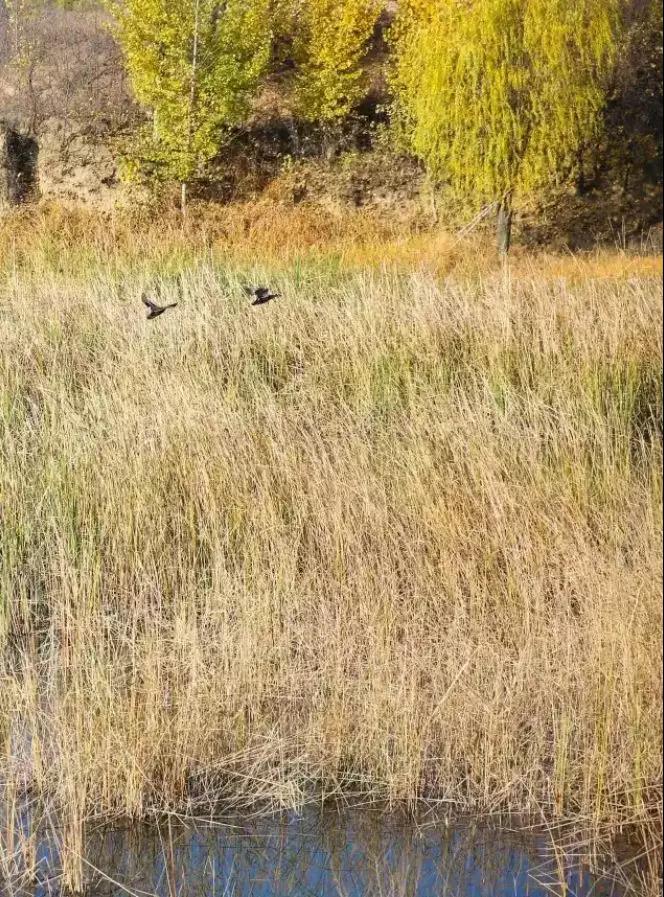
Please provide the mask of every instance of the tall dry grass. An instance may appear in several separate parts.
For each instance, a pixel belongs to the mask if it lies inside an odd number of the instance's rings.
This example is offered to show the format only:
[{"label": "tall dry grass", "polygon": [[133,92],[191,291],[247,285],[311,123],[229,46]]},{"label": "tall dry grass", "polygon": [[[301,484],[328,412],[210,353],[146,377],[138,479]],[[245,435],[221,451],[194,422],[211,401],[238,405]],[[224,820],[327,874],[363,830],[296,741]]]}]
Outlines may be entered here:
[{"label": "tall dry grass", "polygon": [[[85,818],[265,801],[288,806],[317,795],[370,795],[391,800],[439,799],[468,811],[528,813],[606,834],[637,826],[650,834],[651,883],[662,873],[656,813],[661,804],[662,323],[660,283],[647,266],[614,277],[576,276],[521,258],[512,281],[459,248],[449,276],[398,267],[345,266],[338,256],[291,255],[282,266],[264,267],[226,246],[151,230],[124,242],[107,222],[107,232],[3,231],[0,235],[0,729],[15,785],[60,808],[69,885],[81,886]],[[138,300],[142,287],[158,279],[166,296],[183,295],[177,311],[148,325]],[[284,299],[260,310],[248,308],[240,287],[246,277],[270,279]]]}]

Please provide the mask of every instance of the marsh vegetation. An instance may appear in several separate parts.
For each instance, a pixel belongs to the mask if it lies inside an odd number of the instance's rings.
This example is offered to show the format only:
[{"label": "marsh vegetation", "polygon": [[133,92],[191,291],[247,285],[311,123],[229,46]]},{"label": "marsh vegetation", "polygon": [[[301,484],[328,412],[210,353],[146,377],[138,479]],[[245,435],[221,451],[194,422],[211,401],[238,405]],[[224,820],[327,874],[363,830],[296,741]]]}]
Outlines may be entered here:
[{"label": "marsh vegetation", "polygon": [[[590,845],[622,832],[639,839],[651,895],[660,887],[661,733],[662,357],[661,260],[617,253],[575,258],[514,256],[510,279],[493,256],[472,242],[426,249],[423,240],[359,239],[306,247],[307,224],[231,241],[232,214],[219,232],[88,217],[58,220],[35,211],[0,224],[0,777],[5,813],[2,876],[31,851],[29,833],[16,840],[7,821],[25,795],[57,815],[68,887],[83,887],[86,821],[246,808],[296,808],[315,798],[438,804],[446,813],[511,814],[572,826]],[[181,295],[177,310],[147,323],[140,293],[158,283],[164,299]],[[282,298],[252,309],[241,287],[267,280]]]}]

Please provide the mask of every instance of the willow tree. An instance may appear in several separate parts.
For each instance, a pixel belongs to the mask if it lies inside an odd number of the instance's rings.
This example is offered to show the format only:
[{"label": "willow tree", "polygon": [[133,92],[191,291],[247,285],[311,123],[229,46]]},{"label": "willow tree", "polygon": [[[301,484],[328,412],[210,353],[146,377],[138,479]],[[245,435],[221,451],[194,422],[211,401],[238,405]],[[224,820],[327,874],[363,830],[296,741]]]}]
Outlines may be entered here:
[{"label": "willow tree", "polygon": [[478,203],[495,202],[498,208],[498,241],[501,252],[509,251],[514,197],[532,194],[546,184],[559,179],[576,158],[578,147],[598,134],[609,75],[614,64],[619,36],[621,0],[403,0],[393,35],[395,58],[393,73],[397,110],[403,136],[435,179],[448,182],[456,191]]},{"label": "willow tree", "polygon": [[319,124],[328,138],[363,96],[366,88],[366,75],[364,63],[370,38],[373,34],[382,6],[381,0],[298,0],[298,26],[294,49],[298,70],[296,81],[296,97],[298,110],[304,119]]},{"label": "willow tree", "polygon": [[181,184],[182,209],[186,204],[187,185],[218,152],[227,129],[242,120],[269,60],[271,39],[268,0],[116,0],[112,6],[127,70],[137,100],[152,112],[152,127],[144,133],[134,156],[134,167],[146,161],[163,177],[176,180]]}]

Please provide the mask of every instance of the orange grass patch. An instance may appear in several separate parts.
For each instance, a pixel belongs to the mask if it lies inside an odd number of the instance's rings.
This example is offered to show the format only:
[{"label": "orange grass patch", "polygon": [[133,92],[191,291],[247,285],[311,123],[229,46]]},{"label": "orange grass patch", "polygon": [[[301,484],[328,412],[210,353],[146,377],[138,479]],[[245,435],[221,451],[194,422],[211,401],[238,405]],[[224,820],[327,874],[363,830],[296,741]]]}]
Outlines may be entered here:
[{"label": "orange grass patch", "polygon": [[[0,220],[0,265],[21,266],[24,262],[72,274],[70,261],[91,255],[128,263],[168,257],[185,263],[205,253],[229,257],[234,263],[282,266],[304,261],[329,262],[350,269],[387,267],[399,271],[420,271],[440,278],[453,273],[462,276],[484,275],[500,268],[501,264],[491,234],[485,232],[462,237],[452,232],[422,226],[422,221],[381,217],[376,211],[309,204],[294,206],[268,200],[227,206],[195,204],[184,221],[173,209],[137,208],[105,212],[48,205],[24,209]],[[636,277],[663,277],[663,256],[602,249],[583,253],[552,254],[545,251],[535,252],[516,246],[511,255],[511,276],[517,279],[533,276],[574,281],[593,279],[621,280]]]}]

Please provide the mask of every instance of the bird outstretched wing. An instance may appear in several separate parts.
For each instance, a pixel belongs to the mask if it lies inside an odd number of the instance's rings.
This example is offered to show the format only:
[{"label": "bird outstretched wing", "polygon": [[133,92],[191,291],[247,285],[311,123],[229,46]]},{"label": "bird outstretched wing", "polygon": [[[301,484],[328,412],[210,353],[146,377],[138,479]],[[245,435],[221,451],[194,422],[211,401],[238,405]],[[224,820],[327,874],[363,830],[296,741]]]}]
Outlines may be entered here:
[{"label": "bird outstretched wing", "polygon": [[151,300],[144,294],[143,294],[141,298],[142,303],[149,309],[153,311],[157,310],[160,307]]},{"label": "bird outstretched wing", "polygon": [[263,300],[274,297],[269,287],[260,286],[245,286],[244,290],[247,295],[259,300]]}]

